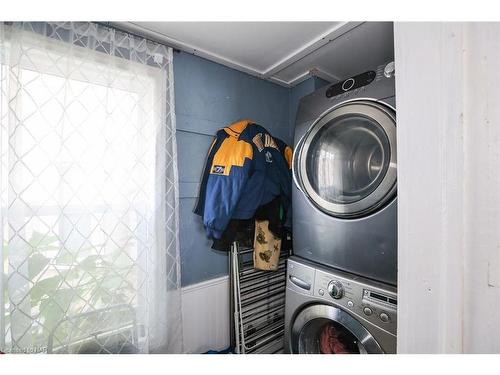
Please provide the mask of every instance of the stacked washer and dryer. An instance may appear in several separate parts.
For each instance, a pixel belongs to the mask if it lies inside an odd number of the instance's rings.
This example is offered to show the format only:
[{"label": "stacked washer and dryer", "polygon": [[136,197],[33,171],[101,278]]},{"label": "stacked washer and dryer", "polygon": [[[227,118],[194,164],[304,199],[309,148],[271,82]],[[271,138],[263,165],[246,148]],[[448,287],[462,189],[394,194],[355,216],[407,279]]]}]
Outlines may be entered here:
[{"label": "stacked washer and dryer", "polygon": [[396,353],[397,303],[397,198],[396,121],[394,63],[390,63],[321,89],[301,99],[295,129],[293,171],[294,183],[293,204],[294,256],[288,260],[285,323],[285,349],[291,353]]}]

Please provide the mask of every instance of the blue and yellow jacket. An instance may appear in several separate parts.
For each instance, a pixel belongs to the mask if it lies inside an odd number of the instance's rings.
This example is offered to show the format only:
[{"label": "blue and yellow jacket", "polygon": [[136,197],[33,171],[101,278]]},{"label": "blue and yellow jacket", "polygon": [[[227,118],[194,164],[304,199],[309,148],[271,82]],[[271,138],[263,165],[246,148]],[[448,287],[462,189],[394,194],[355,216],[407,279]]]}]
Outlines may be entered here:
[{"label": "blue and yellow jacket", "polygon": [[201,182],[199,196],[194,212],[202,216],[208,238],[220,239],[230,220],[231,219],[251,219],[259,207],[269,202],[278,196],[282,197],[288,212],[291,205],[291,169],[292,149],[279,139],[273,137],[266,129],[250,120],[243,120],[219,130],[208,154]]}]

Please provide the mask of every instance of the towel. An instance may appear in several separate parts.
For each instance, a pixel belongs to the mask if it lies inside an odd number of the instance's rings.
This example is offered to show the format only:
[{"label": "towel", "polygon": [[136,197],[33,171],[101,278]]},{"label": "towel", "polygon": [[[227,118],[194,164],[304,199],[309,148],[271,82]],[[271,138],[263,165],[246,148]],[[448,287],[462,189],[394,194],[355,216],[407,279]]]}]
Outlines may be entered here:
[{"label": "towel", "polygon": [[255,269],[270,271],[277,270],[278,266],[281,247],[281,239],[275,236],[269,229],[269,220],[255,220],[254,250],[253,256],[254,266]]}]

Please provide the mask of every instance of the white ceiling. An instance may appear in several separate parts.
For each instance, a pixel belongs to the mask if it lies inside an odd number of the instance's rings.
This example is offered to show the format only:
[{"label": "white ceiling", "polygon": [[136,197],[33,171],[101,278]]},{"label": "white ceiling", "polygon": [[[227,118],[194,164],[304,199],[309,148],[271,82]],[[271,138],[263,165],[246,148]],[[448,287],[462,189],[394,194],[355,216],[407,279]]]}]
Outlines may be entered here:
[{"label": "white ceiling", "polygon": [[393,24],[389,22],[366,22],[337,38],[333,41],[309,54],[300,60],[280,71],[277,75],[280,79],[286,82],[293,82],[300,72],[304,73],[316,70],[317,75],[331,82],[335,82],[369,70],[394,59]]},{"label": "white ceiling", "polygon": [[115,25],[127,30],[157,39],[186,52],[191,53],[239,70],[289,87],[297,84],[312,75],[316,75],[331,82],[340,80],[375,67],[393,58],[393,30],[391,22],[209,22],[122,22]]}]

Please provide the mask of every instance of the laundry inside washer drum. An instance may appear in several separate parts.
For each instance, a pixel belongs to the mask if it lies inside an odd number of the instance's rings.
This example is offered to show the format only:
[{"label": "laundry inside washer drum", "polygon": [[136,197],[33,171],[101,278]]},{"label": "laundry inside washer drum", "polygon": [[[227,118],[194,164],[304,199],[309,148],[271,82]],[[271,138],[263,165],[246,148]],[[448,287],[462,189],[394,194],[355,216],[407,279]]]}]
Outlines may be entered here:
[{"label": "laundry inside washer drum", "polygon": [[366,351],[361,350],[357,340],[353,334],[340,324],[326,319],[316,319],[309,322],[302,331],[299,340],[300,353],[313,353],[330,354],[359,354]]},{"label": "laundry inside washer drum", "polygon": [[382,127],[372,119],[360,115],[356,116],[350,115],[336,118],[323,126],[311,141],[308,151],[306,167],[306,172],[312,187],[318,195],[327,201],[334,203],[345,204],[356,202],[371,194],[382,181],[389,167],[390,157],[390,146],[389,141]]}]

